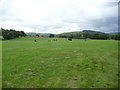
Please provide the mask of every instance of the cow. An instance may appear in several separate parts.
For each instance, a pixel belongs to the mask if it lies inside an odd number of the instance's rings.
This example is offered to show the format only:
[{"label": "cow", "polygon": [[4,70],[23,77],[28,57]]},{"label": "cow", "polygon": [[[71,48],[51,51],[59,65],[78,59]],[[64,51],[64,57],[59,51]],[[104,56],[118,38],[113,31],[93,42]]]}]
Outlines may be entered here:
[{"label": "cow", "polygon": [[34,40],[34,42],[37,42],[37,40]]},{"label": "cow", "polygon": [[53,40],[48,40],[48,42],[51,42]]},{"label": "cow", "polygon": [[57,39],[53,39],[52,41],[57,41]]},{"label": "cow", "polygon": [[57,41],[57,39],[54,40]]},{"label": "cow", "polygon": [[72,38],[68,38],[69,41],[72,41]]}]

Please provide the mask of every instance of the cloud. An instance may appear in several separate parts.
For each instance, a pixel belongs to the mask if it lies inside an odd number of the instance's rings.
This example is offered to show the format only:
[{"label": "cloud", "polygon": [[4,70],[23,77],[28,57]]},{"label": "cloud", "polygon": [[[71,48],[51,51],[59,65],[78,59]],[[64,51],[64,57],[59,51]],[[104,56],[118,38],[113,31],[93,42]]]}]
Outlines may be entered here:
[{"label": "cloud", "polygon": [[116,17],[111,17],[113,18],[110,17],[108,18],[106,18],[102,20],[93,20],[94,24],[93,22],[93,27],[95,27],[98,31],[99,29],[105,32],[111,32],[119,30],[118,29],[118,18]]},{"label": "cloud", "polygon": [[64,0],[1,0],[0,3],[0,26],[4,28],[10,28],[18,30],[23,30],[26,32],[34,32],[34,31],[42,33],[58,33],[74,31],[80,31],[86,29],[98,30],[104,32],[108,32],[117,31],[117,26],[118,26],[117,22],[118,12],[117,7],[118,9],[118,0],[108,0]]}]

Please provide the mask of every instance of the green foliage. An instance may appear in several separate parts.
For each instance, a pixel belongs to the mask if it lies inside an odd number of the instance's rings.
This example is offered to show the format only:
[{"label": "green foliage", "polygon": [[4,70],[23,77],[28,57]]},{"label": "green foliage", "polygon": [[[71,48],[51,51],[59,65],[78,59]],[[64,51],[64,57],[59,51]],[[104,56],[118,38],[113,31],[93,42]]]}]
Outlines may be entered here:
[{"label": "green foliage", "polygon": [[71,38],[82,39],[83,37],[82,33],[80,32],[69,32],[71,33],[66,33],[58,34],[57,36],[61,38]]},{"label": "green foliage", "polygon": [[91,35],[87,32],[84,32],[83,35],[84,39],[90,38]]},{"label": "green foliage", "polygon": [[38,33],[37,35],[36,33],[36,37],[39,37]]},{"label": "green foliage", "polygon": [[10,29],[11,30],[6,30],[2,28],[1,29],[3,38],[6,39],[13,39],[21,36],[22,37],[27,35],[22,31],[17,31]]},{"label": "green foliage", "polygon": [[79,32],[80,33],[76,33],[76,39],[81,39],[82,38],[82,34]]},{"label": "green foliage", "polygon": [[55,36],[54,34],[50,34],[49,37],[51,37],[51,38]]},{"label": "green foliage", "polygon": [[2,30],[0,28],[0,36],[2,36]]},{"label": "green foliage", "polygon": [[94,39],[98,39],[105,40],[109,39],[120,40],[120,34],[116,35],[112,35],[101,33],[96,33],[92,34],[88,32],[70,32],[68,33],[64,33],[56,35],[61,38],[68,38],[81,39],[88,39],[86,38]]},{"label": "green foliage", "polygon": [[111,39],[120,40],[120,34],[116,34],[118,35],[111,35]]},{"label": "green foliage", "polygon": [[109,35],[105,34],[96,34],[92,35],[91,39],[109,39]]}]

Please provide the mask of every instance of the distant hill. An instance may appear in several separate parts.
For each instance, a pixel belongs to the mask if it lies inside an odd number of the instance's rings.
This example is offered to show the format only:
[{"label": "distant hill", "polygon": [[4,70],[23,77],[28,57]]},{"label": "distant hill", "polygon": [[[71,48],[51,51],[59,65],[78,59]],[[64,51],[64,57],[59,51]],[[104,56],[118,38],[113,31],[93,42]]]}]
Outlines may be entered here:
[{"label": "distant hill", "polygon": [[38,33],[38,35],[40,35],[44,37],[49,37],[51,33]]},{"label": "distant hill", "polygon": [[120,32],[112,32],[107,34],[112,35],[120,34]]},{"label": "distant hill", "polygon": [[81,32],[87,32],[91,34],[104,34],[113,35],[120,34],[120,32],[114,32],[106,33],[97,31],[89,30],[84,30]]},{"label": "distant hill", "polygon": [[[57,34],[54,35],[56,36],[68,36],[78,34],[83,34],[84,32],[88,32],[90,34],[100,34],[113,35],[120,34],[120,32],[114,32],[106,33],[98,31],[88,30],[85,30],[81,31],[68,32]],[[27,36],[36,36],[37,33],[40,37],[44,36],[42,37],[49,37],[50,34],[53,34],[51,33],[41,33],[29,32],[31,33],[26,33]]]},{"label": "distant hill", "polygon": [[87,32],[91,34],[108,34],[106,33],[100,32],[98,31],[88,30],[84,30],[81,32]]},{"label": "distant hill", "polygon": [[26,33],[27,36],[31,36],[32,37],[36,36],[37,33],[40,37],[44,36],[42,37],[50,37],[48,36],[52,33],[41,33],[29,32],[31,33]]},{"label": "distant hill", "polygon": [[26,33],[27,36],[35,36],[37,34],[34,32],[29,32],[31,33]]}]

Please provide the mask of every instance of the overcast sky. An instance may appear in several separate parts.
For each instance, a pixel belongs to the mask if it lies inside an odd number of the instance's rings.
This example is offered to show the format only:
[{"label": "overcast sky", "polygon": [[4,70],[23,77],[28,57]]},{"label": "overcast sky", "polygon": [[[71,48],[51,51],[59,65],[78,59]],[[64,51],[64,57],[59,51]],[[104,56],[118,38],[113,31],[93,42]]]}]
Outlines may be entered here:
[{"label": "overcast sky", "polygon": [[55,34],[59,33],[75,31],[89,30],[93,30],[105,32],[111,32],[118,31],[118,1],[120,0],[0,0],[0,27],[7,29],[24,30],[22,31],[29,32],[49,33],[55,33]]}]

